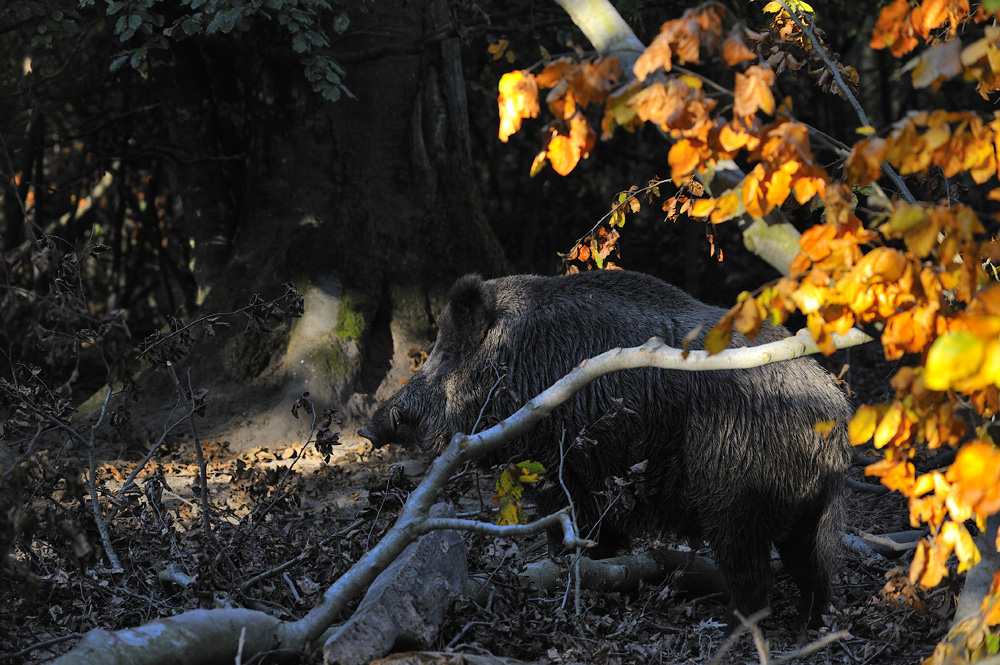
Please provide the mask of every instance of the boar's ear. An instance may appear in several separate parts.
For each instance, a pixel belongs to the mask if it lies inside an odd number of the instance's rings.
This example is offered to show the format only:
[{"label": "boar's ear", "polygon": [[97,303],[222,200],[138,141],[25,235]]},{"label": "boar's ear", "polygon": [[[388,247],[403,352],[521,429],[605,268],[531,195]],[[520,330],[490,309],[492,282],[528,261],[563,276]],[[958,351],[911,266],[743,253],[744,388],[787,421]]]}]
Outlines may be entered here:
[{"label": "boar's ear", "polygon": [[449,292],[448,300],[452,319],[460,336],[477,344],[481,343],[496,319],[496,307],[495,296],[479,274],[469,274],[457,280]]}]

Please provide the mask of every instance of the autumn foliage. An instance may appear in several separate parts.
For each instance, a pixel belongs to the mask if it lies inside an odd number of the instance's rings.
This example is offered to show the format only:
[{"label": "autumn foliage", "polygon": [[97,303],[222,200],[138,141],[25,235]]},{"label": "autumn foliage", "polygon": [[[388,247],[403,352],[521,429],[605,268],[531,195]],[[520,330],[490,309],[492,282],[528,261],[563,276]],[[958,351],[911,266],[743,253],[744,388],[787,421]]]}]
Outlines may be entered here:
[{"label": "autumn foliage", "polygon": [[[838,63],[815,28],[808,4],[768,2],[769,30],[759,33],[729,21],[722,6],[710,2],[667,22],[626,76],[612,59],[560,58],[505,75],[500,84],[501,140],[539,112],[539,90],[549,90],[544,102],[554,119],[542,130],[545,144],[531,168],[532,175],[549,163],[558,174],[568,174],[589,154],[596,136],[589,119],[599,115],[601,138],[648,123],[657,126],[668,139],[669,179],[680,191],[662,206],[672,215],[685,214],[714,225],[745,216],[760,218],[791,205],[820,211],[823,222],[804,231],[789,275],[744,295],[710,335],[709,350],[715,353],[726,346],[733,328],[752,337],[766,321],[777,325],[799,311],[824,354],[835,351],[834,335],[858,326],[879,337],[888,360],[911,354],[918,363],[899,369],[892,381],[896,397],[888,403],[861,406],[849,427],[854,445],[873,443],[883,456],[865,472],[909,498],[912,525],[927,524],[931,535],[918,548],[910,573],[911,582],[933,587],[948,573],[947,561],[953,553],[962,572],[981,559],[967,524],[986,529],[986,518],[1000,510],[1000,449],[982,424],[1000,412],[1000,285],[997,280],[1000,246],[986,231],[998,221],[955,199],[917,201],[900,176],[936,173],[984,188],[982,200],[999,201],[1000,112],[985,116],[970,111],[911,111],[880,133],[868,125],[861,106],[853,145],[823,142],[836,159],[814,156],[815,130],[799,121],[775,96],[774,85],[781,72],[807,64],[817,86],[852,101],[857,72]],[[963,0],[895,0],[880,13],[870,45],[899,57],[923,48],[903,66],[915,88],[927,88],[960,77],[986,98],[1000,86],[1000,27],[983,25],[967,45],[959,42],[963,27],[997,19]],[[564,258],[603,267],[625,217],[662,183],[621,193],[608,216]],[[912,460],[917,446],[959,448],[950,467],[918,475]],[[739,184],[718,192],[690,186],[696,179],[710,185],[714,170],[735,163],[746,166]],[[1000,624],[999,576],[982,609],[988,625]],[[719,83],[700,69],[730,77]]]}]

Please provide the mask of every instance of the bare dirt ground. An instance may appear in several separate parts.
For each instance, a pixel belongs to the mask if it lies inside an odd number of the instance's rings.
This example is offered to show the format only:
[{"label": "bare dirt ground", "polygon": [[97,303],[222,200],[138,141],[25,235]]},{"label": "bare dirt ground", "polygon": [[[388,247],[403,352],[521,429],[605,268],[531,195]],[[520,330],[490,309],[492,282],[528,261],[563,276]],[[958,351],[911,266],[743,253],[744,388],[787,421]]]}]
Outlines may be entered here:
[{"label": "bare dirt ground", "polygon": [[[347,433],[328,459],[303,442],[232,452],[224,439],[204,443],[218,547],[209,543],[202,525],[197,462],[192,442],[183,436],[166,443],[145,468],[112,526],[112,538],[127,570],[116,576],[100,570],[93,527],[88,498],[79,488],[66,487],[62,506],[71,516],[45,526],[67,532],[66,549],[35,547],[32,564],[43,573],[32,589],[0,589],[0,662],[39,663],[70,648],[81,634],[93,628],[118,629],[192,609],[234,605],[266,610],[286,619],[304,615],[324,589],[365,552],[393,522],[407,494],[419,479],[426,465],[410,451],[394,447],[373,451],[366,442]],[[571,593],[538,594],[516,573],[523,565],[547,555],[543,536],[513,542],[473,534],[468,537],[470,573],[489,579],[495,590],[486,598],[456,600],[433,650],[485,653],[543,663],[712,663],[757,663],[765,660],[804,663],[910,664],[927,657],[944,634],[962,582],[954,573],[934,591],[912,588],[907,581],[908,552],[896,559],[848,551],[834,583],[836,606],[822,631],[796,631],[795,590],[781,574],[759,641],[746,634],[727,648],[722,618],[726,602],[718,597],[682,597],[668,581],[627,594],[582,592],[577,613]],[[906,503],[900,496],[849,487],[849,528],[876,534],[910,530]],[[491,480],[471,470],[451,484],[446,494],[464,512],[492,521]],[[885,391],[892,368],[868,351],[855,351],[849,383],[862,400],[878,399]],[[105,492],[116,492],[142,455],[125,447],[107,446],[99,474]],[[859,466],[849,473],[854,480],[867,483]],[[830,643],[809,653],[809,644],[825,639]],[[827,362],[830,368],[840,368],[842,357]],[[71,565],[74,560],[91,562],[90,567]],[[301,662],[319,661],[313,653]]]}]

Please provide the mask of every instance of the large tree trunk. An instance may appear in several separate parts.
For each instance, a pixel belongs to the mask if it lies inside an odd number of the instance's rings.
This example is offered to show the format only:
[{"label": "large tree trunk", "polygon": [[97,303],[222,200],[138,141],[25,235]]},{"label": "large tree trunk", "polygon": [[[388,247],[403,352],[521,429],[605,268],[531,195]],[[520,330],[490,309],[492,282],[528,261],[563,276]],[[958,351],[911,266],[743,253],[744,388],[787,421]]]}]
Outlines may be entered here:
[{"label": "large tree trunk", "polygon": [[[350,422],[366,418],[375,397],[391,393],[408,374],[408,349],[433,340],[435,318],[451,280],[468,271],[499,274],[507,264],[485,220],[470,167],[468,122],[457,40],[426,41],[421,36],[435,32],[446,20],[444,3],[434,2],[388,11],[379,6],[341,47],[348,72],[347,84],[358,99],[326,103],[310,90],[296,62],[259,71],[242,98],[259,100],[244,121],[246,182],[223,183],[244,173],[227,159],[193,160],[181,170],[185,212],[194,227],[193,262],[204,302],[198,312],[228,311],[246,304],[252,292],[266,297],[280,293],[282,282],[293,281],[305,298],[306,315],[262,338],[232,332],[218,342],[201,346],[191,360],[194,384],[214,383],[210,405],[223,419],[220,425],[250,424],[226,435],[235,446],[260,444],[305,433],[289,413],[292,401],[306,391],[319,408],[339,408]],[[184,70],[172,69],[154,80],[172,82],[157,86],[168,108],[172,105],[176,136],[222,146],[214,121],[223,84],[210,72],[187,72],[203,61],[199,58],[177,58]],[[266,406],[264,414],[249,405]]]}]

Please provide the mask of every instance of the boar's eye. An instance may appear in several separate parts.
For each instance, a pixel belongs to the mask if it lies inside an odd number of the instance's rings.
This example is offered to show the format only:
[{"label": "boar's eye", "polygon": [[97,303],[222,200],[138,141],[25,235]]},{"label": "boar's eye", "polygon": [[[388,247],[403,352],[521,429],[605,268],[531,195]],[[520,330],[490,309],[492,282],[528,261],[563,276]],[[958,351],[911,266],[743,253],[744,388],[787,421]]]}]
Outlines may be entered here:
[{"label": "boar's eye", "polygon": [[398,428],[401,420],[401,416],[400,409],[394,406],[390,408],[389,417],[392,431],[395,432]]}]

